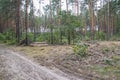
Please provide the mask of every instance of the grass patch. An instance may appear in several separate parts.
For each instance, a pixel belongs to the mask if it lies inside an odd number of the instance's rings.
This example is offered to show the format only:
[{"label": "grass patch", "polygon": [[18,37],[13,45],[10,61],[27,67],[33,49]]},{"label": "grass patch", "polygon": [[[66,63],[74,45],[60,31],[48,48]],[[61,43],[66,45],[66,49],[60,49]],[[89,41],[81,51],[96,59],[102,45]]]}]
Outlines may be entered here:
[{"label": "grass patch", "polygon": [[4,74],[2,73],[0,73],[0,80],[4,80],[5,78]]},{"label": "grass patch", "polygon": [[116,61],[120,61],[120,56],[115,55],[115,56],[112,57],[112,59]]},{"label": "grass patch", "polygon": [[105,78],[106,76],[112,79],[114,76],[117,80],[118,79],[120,78],[120,56],[115,56],[117,55],[114,56],[110,59],[106,59],[104,60],[105,64],[106,65],[96,65],[98,64],[93,65],[92,70],[93,70],[98,73],[101,77]]},{"label": "grass patch", "polygon": [[98,66],[93,66],[92,69],[93,70],[96,72],[98,72],[96,73],[100,75],[98,76],[102,76],[100,77],[105,78],[107,75],[107,77],[112,79],[114,77],[119,78],[120,76],[120,69],[118,67],[112,66],[100,66],[96,65]]}]

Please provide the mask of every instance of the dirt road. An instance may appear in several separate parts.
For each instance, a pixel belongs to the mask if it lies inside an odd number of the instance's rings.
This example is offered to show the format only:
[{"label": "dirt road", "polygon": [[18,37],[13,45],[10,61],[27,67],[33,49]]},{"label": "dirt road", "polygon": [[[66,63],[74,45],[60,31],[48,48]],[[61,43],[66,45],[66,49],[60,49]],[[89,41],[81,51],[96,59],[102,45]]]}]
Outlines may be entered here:
[{"label": "dirt road", "polygon": [[17,54],[17,53],[10,50],[0,45],[0,80],[82,80],[80,79],[79,79],[74,76],[70,76],[66,74],[61,71],[57,70],[59,71],[54,71],[47,68],[39,65],[36,63],[34,63],[34,62],[19,54]]}]

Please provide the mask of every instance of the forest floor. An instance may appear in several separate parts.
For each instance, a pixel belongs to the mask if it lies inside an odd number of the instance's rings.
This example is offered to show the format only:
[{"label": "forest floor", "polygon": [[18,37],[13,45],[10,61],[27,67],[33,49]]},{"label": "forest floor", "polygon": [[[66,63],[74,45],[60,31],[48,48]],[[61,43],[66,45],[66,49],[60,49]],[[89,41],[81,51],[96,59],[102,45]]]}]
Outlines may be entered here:
[{"label": "forest floor", "polygon": [[18,52],[15,52],[2,45],[0,45],[0,80],[82,80],[74,76],[70,76],[61,71],[57,69],[51,70],[47,68],[44,66],[39,65],[31,60],[30,60],[24,56],[22,54],[21,56],[19,52],[19,55]]},{"label": "forest floor", "polygon": [[27,46],[27,47],[22,46],[18,47],[13,47],[12,50],[23,53],[21,54],[33,60],[41,65],[46,67],[52,70],[56,69],[56,68],[70,75],[72,75],[76,76],[80,78],[83,78],[83,80],[119,80],[120,78],[120,42],[112,41],[106,42],[108,41],[104,41],[102,42],[94,42],[92,43],[88,42],[86,43],[90,45],[88,48],[87,53],[88,53],[86,57],[83,57],[83,58],[73,52],[72,45],[71,46],[67,45],[56,45],[54,46],[50,45],[34,47]]}]

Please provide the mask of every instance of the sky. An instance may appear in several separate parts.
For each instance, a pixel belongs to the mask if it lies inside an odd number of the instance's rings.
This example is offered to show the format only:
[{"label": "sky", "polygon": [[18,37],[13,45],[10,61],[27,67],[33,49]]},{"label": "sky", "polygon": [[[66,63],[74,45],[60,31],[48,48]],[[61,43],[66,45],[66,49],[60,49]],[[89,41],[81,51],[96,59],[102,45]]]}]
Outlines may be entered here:
[{"label": "sky", "polygon": [[[42,1],[41,4],[41,9],[39,5],[39,0],[33,0],[34,4],[34,6],[36,10],[35,14],[38,15],[38,13],[37,13],[39,8],[42,10],[40,10],[43,15],[44,13],[43,7],[48,4],[49,4],[49,0],[40,0]],[[61,0],[62,2],[62,10],[65,10],[66,8],[66,2],[65,4],[66,0]],[[97,6],[100,6],[100,2],[96,3],[99,5]],[[70,10],[71,9],[73,8],[69,6]],[[72,11],[76,13],[76,10]]]},{"label": "sky", "polygon": [[[39,0],[33,0],[35,9],[36,9],[36,13],[35,13],[37,16],[37,12],[39,8],[41,9],[41,13],[43,14],[44,13],[43,8],[45,5],[49,4],[49,0],[40,0],[42,1],[41,4],[41,8],[40,8],[39,4]],[[62,9],[65,10],[66,9],[65,4],[65,0],[61,0],[62,2]]]},{"label": "sky", "polygon": [[[35,14],[37,14],[37,12],[39,8],[39,0],[33,0],[35,9],[37,10]],[[42,14],[44,11],[43,10],[43,6],[47,5],[48,4],[49,4],[48,0],[44,0],[42,3],[44,2],[44,4],[41,4],[41,10]]]}]

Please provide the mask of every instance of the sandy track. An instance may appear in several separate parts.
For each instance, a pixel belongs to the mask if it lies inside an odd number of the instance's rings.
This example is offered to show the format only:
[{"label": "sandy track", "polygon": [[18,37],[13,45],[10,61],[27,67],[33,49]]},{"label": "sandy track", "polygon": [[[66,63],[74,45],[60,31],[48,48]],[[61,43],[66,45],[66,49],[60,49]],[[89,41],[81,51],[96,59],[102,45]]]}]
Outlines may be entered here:
[{"label": "sandy track", "polygon": [[61,72],[57,71],[54,71],[47,68],[39,65],[31,61],[25,57],[12,51],[2,47],[0,47],[0,76],[2,76],[2,78],[0,78],[0,80],[82,80],[80,79],[79,79],[73,76],[70,76],[60,71]]}]

